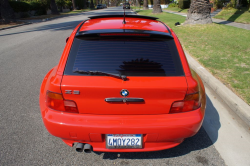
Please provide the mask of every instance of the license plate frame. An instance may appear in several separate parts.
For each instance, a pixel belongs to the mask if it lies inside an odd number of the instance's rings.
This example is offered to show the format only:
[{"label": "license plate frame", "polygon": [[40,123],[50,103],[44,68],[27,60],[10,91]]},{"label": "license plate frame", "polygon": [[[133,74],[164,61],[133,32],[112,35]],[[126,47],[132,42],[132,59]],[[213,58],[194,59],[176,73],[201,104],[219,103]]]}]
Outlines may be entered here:
[{"label": "license plate frame", "polygon": [[[105,134],[105,138],[106,146],[107,149],[141,149],[143,145],[143,135],[141,134]],[[122,145],[122,146],[116,144],[116,146],[110,146],[109,143],[109,139],[112,135],[113,136],[112,138],[118,137],[117,138],[117,139],[134,138],[140,138],[139,141],[140,145],[127,145],[129,146],[125,145],[127,146]],[[126,140],[125,143],[126,145]],[[122,142],[121,144],[123,144]]]}]

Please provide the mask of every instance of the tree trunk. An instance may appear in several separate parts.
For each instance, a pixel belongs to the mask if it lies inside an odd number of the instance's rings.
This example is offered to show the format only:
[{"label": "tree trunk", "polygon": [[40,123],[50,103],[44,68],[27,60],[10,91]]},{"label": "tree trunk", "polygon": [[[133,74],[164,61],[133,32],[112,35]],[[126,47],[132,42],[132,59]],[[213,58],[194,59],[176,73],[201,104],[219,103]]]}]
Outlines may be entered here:
[{"label": "tree trunk", "polygon": [[90,7],[92,10],[94,7],[94,5],[93,0],[91,0]]},{"label": "tree trunk", "polygon": [[83,9],[86,9],[87,8],[86,1],[87,0],[83,0],[84,5],[83,3]]},{"label": "tree trunk", "polygon": [[51,14],[54,15],[58,15],[61,13],[58,12],[57,5],[56,6],[55,0],[50,0]]},{"label": "tree trunk", "polygon": [[136,0],[136,7],[137,7],[141,6],[139,4],[139,0]]},{"label": "tree trunk", "polygon": [[148,0],[144,0],[143,5],[143,10],[148,10],[149,9],[148,6]]},{"label": "tree trunk", "polygon": [[13,10],[11,6],[10,5],[8,0],[0,0],[0,12],[1,12],[0,14],[2,18],[4,23],[9,23],[11,21],[16,21],[15,19],[15,15]]},{"label": "tree trunk", "polygon": [[185,22],[183,23],[186,24],[205,24],[212,23],[212,20],[210,14],[211,10],[211,6],[209,2],[209,0],[192,0],[188,14]]},{"label": "tree trunk", "polygon": [[236,3],[236,8],[238,9],[240,4],[240,0],[237,0]]},{"label": "tree trunk", "polygon": [[73,10],[77,10],[75,0],[72,0],[73,8]]},{"label": "tree trunk", "polygon": [[161,3],[160,5],[160,0],[153,0],[153,9],[152,13],[161,13],[162,12]]}]

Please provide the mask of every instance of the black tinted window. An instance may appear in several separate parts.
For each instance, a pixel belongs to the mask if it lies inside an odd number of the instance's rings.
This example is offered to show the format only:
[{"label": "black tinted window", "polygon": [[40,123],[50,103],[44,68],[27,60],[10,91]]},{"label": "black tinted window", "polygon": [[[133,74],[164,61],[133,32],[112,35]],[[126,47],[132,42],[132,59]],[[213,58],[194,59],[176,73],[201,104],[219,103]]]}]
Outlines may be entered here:
[{"label": "black tinted window", "polygon": [[79,73],[74,73],[75,70],[94,71],[109,72],[107,73],[122,74],[128,76],[183,76],[183,70],[176,47],[173,39],[165,40],[153,40],[131,39],[127,38],[119,39],[100,39],[84,40],[75,38],[67,63],[65,73],[67,75],[79,75]]}]

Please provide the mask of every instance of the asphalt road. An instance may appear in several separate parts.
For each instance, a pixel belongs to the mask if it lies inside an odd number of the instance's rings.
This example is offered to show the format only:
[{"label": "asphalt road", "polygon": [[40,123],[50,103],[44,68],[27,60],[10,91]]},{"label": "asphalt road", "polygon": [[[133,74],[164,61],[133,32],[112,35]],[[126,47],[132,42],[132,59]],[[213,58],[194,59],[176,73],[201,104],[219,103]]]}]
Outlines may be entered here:
[{"label": "asphalt road", "polygon": [[[124,12],[121,7],[119,8],[109,8],[57,19],[50,21],[28,25],[16,28],[0,31],[0,165],[115,165],[210,165],[225,165],[224,161],[216,149],[203,127],[201,129],[198,134],[193,137],[187,139],[180,145],[174,148],[162,151],[155,152],[135,153],[92,153],[88,154],[82,153],[77,153],[74,148],[69,147],[58,138],[52,136],[48,133],[43,124],[40,113],[39,104],[39,91],[42,80],[47,72],[58,63],[65,44],[65,39],[69,36],[76,25],[86,18],[90,15],[105,14],[115,14]],[[210,101],[208,96],[208,103],[207,110],[213,109]]]}]

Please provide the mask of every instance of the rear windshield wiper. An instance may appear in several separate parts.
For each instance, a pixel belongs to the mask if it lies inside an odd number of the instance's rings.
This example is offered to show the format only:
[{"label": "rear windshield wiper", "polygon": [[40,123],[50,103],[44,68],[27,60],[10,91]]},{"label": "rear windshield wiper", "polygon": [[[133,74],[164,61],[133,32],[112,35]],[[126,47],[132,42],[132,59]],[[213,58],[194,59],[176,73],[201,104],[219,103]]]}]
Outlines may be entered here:
[{"label": "rear windshield wiper", "polygon": [[126,75],[117,74],[104,72],[100,71],[91,71],[79,70],[75,70],[72,72],[76,73],[85,74],[94,75],[98,75],[98,74],[110,76],[118,78],[120,78],[125,81],[127,80],[127,79]]}]

